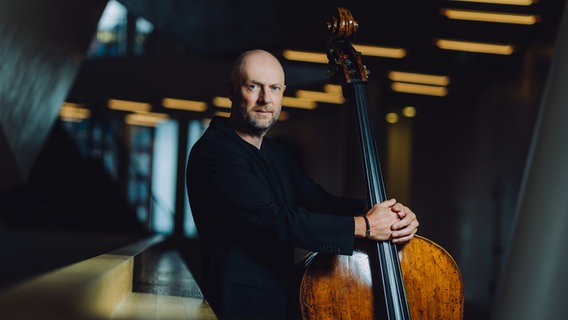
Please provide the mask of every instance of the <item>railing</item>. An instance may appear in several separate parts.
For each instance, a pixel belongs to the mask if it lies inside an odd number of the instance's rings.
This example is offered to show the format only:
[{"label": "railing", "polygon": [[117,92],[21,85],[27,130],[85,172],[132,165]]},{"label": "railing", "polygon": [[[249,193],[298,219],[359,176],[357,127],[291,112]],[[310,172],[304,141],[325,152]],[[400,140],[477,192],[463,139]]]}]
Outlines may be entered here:
[{"label": "railing", "polygon": [[166,319],[170,320],[183,319],[216,319],[216,316],[203,296],[199,287],[176,250],[166,242],[162,236],[153,236],[146,239],[110,252],[55,270],[15,286],[0,294],[0,319],[17,319],[21,320],[34,319],[80,320],[85,319]]}]

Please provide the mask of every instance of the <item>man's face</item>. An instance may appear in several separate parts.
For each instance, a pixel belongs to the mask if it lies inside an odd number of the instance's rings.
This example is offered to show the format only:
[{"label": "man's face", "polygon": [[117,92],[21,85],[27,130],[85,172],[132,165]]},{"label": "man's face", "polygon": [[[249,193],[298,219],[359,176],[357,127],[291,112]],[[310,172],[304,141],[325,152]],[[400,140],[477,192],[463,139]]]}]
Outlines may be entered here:
[{"label": "man's face", "polygon": [[240,81],[234,84],[233,93],[233,111],[240,124],[241,129],[245,130],[254,135],[264,135],[272,126],[277,120],[280,115],[283,95],[285,88],[283,71],[278,61],[273,57],[263,53],[256,53],[246,57],[241,68]]}]

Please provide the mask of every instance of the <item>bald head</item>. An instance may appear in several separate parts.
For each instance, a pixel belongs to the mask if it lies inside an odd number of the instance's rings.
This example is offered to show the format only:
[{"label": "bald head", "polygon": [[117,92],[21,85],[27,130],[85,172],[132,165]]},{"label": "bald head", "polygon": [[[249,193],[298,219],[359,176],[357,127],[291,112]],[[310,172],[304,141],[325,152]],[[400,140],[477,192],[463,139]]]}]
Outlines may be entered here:
[{"label": "bald head", "polygon": [[230,93],[233,94],[233,90],[242,84],[244,73],[246,73],[248,67],[269,68],[275,70],[281,77],[282,83],[285,83],[285,75],[282,66],[276,57],[267,51],[259,49],[254,49],[256,50],[245,51],[235,60],[231,74],[230,83]]}]

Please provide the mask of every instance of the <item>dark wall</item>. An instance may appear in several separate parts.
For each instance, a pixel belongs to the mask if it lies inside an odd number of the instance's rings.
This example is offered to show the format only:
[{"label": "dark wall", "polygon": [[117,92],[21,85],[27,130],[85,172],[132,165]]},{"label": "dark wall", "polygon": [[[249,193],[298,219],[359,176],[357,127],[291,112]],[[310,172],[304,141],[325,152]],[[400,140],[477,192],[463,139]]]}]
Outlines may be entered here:
[{"label": "dark wall", "polygon": [[57,116],[60,107],[65,98],[83,59],[85,53],[95,32],[98,20],[106,4],[106,0],[89,1],[84,3],[70,0],[44,1],[39,0],[29,1],[8,0],[0,2],[0,59],[1,63],[0,84],[0,177],[0,191],[22,184],[26,179],[45,140]]},{"label": "dark wall", "polygon": [[58,120],[53,127],[37,158],[36,164],[25,184],[0,193],[0,220],[6,228],[13,229],[52,230],[94,232],[135,232],[144,230],[137,222],[134,209],[127,202],[125,193],[121,190],[119,182],[114,180],[105,169],[100,158],[88,158],[80,153],[75,143],[63,128]]}]

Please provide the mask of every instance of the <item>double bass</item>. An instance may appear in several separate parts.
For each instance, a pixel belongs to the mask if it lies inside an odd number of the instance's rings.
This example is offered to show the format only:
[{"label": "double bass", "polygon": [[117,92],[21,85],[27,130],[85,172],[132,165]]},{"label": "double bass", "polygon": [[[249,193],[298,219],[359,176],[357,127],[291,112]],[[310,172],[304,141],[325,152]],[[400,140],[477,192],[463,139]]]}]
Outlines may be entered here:
[{"label": "double bass", "polygon": [[[305,259],[303,272],[300,277],[299,298],[299,308],[303,320],[343,319],[386,319],[390,320],[429,319],[457,320],[463,318],[463,283],[458,266],[449,253],[440,246],[424,237],[417,235],[401,248],[389,241],[372,241],[365,239],[357,239],[355,249],[352,256],[312,253]],[[370,115],[366,89],[369,72],[362,63],[360,54],[349,41],[359,25],[346,8],[338,8],[337,13],[327,25],[330,35],[327,52],[331,74],[334,80],[342,85],[344,95],[356,106],[361,151],[370,206],[387,200]]]}]

